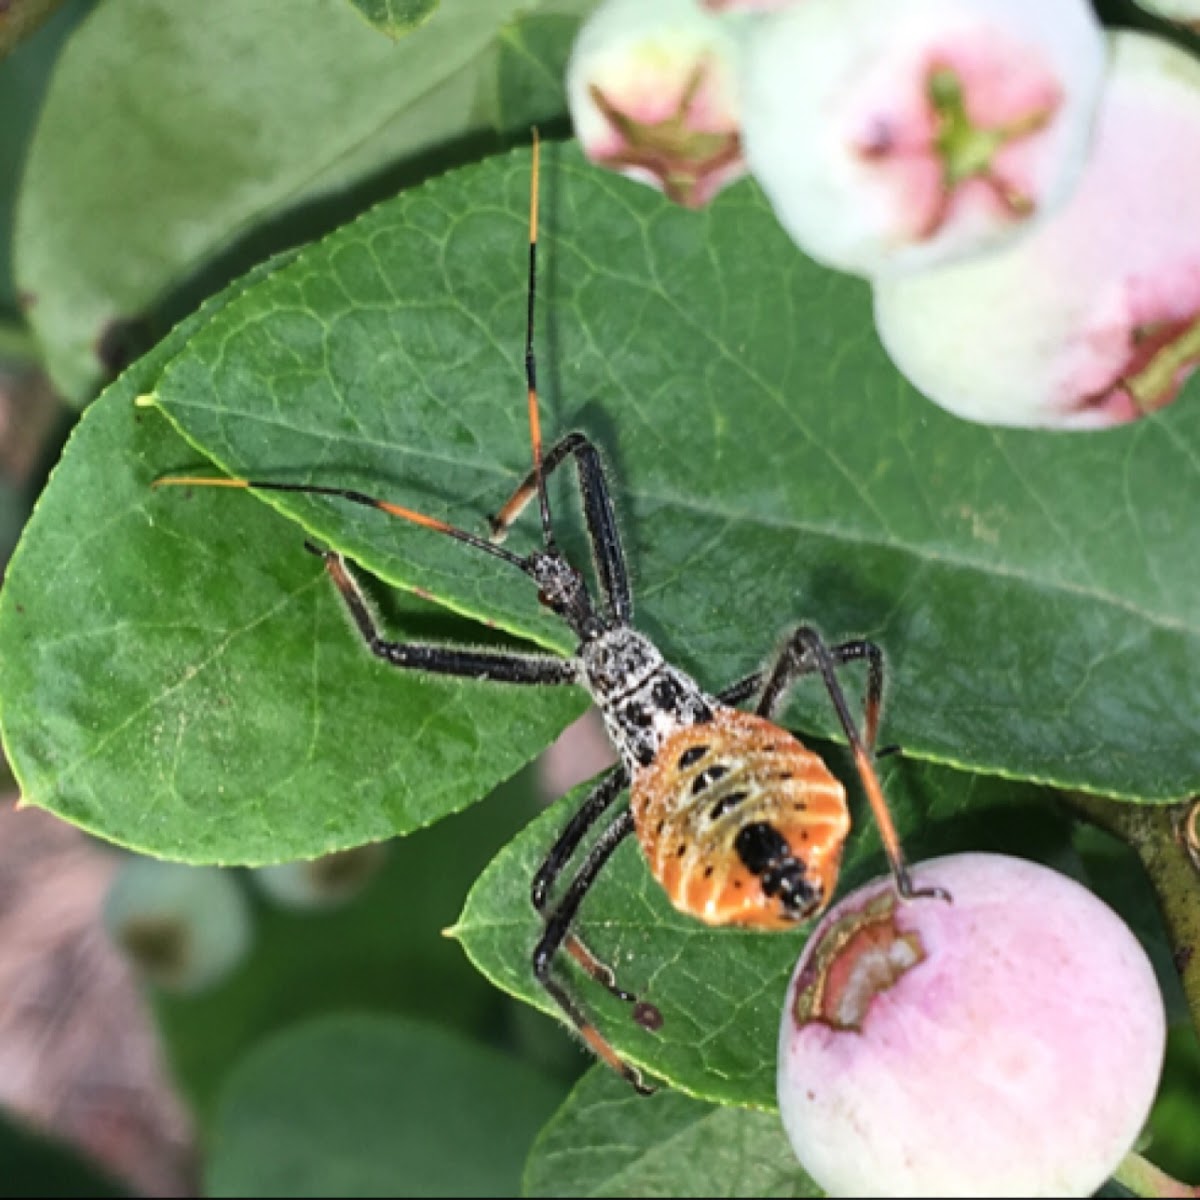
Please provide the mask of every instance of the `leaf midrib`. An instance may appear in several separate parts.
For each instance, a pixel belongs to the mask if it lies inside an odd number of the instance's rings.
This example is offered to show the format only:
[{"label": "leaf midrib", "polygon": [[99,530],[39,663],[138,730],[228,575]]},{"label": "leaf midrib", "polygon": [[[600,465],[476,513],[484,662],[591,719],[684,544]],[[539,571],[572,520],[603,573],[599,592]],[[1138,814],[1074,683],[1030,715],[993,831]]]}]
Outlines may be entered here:
[{"label": "leaf midrib", "polygon": [[[627,494],[634,499],[734,525],[821,538],[862,548],[908,555],[916,564],[976,572],[984,577],[1014,581],[1032,589],[1080,598],[1135,616],[1153,628],[1194,637],[1200,636],[1200,624],[1189,624],[1185,619],[1154,611],[1104,589],[1066,580],[1046,579],[1029,570],[1019,570],[912,544],[902,539],[877,537],[844,527],[772,515],[760,511],[739,510],[713,502],[668,491],[636,486],[627,489]],[[497,465],[495,460],[470,461],[407,445],[348,434],[339,434],[337,442],[409,457],[428,464],[467,469],[508,481],[518,480],[522,474]],[[172,399],[170,409],[192,408],[222,416],[233,416],[302,435],[307,432],[273,416]],[[535,629],[501,620],[496,623],[507,632],[555,651],[562,647]],[[479,621],[484,617],[449,597],[434,594],[439,603],[457,613]],[[401,580],[381,569],[382,578],[405,591],[420,585]],[[261,495],[258,499],[295,519],[286,501],[275,503]]]}]

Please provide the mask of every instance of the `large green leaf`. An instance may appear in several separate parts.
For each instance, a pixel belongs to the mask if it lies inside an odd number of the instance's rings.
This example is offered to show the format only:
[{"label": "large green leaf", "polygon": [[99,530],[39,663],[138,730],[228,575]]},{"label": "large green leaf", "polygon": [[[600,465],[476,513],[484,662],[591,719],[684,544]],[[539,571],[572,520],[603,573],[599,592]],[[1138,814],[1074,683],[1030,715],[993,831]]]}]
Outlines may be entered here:
[{"label": "large green leaf", "polygon": [[[1200,625],[1194,603],[1200,572],[1183,515],[1200,505],[1200,409],[1189,394],[1159,416],[1117,431],[1069,436],[974,427],[938,411],[899,379],[871,332],[868,287],[811,265],[787,241],[752,183],[729,189],[705,212],[683,212],[652,192],[585,165],[573,147],[554,157],[546,189],[543,376],[550,433],[586,427],[607,451],[638,585],[640,625],[712,687],[754,668],[789,623],[811,618],[830,636],[871,635],[887,649],[893,680],[885,734],[916,756],[1128,797],[1160,800],[1200,785]],[[235,474],[360,487],[475,528],[527,467],[530,452],[520,391],[529,161],[523,152],[444,177],[369,212],[245,295],[191,341],[159,381],[157,399],[204,456]],[[347,504],[273,495],[266,499],[394,584],[427,589],[449,607],[564,649],[570,640],[542,614],[521,575],[455,543]],[[832,731],[830,708],[813,687],[796,713],[805,727]],[[210,493],[192,501],[216,513],[253,503],[244,495]],[[163,495],[160,520],[181,504]]]},{"label": "large green leaf", "polygon": [[207,1196],[515,1196],[521,1165],[536,1132],[562,1097],[562,1089],[516,1060],[433,1027],[396,1019],[360,1016],[318,1020],[278,1036],[252,1056],[231,1079],[220,1106],[206,1173]]},{"label": "large green leaf", "polygon": [[[616,969],[620,983],[659,1008],[665,1020],[657,1033],[646,1032],[633,1020],[630,1007],[578,974],[566,958],[556,967],[616,1048],[631,1061],[678,1088],[701,1099],[768,1109],[775,1105],[775,1052],[786,985],[804,943],[803,933],[759,933],[706,926],[674,910],[648,870],[632,838],[620,847],[584,901],[576,927],[591,949]],[[883,779],[913,861],[970,848],[1054,859],[1067,848],[1069,825],[1041,790],[937,767],[892,761]],[[501,852],[476,883],[454,932],[475,964],[497,985],[562,1019],[561,1013],[535,979],[529,960],[543,927],[529,900],[530,881],[566,818],[563,803],[537,819]],[[846,890],[885,870],[870,818],[859,812],[846,857],[841,888]],[[841,752],[832,752],[829,759],[847,779]]]},{"label": "large green leaf", "polygon": [[[338,204],[337,193],[386,173],[366,190],[376,196],[426,169],[425,159],[469,138],[494,146],[512,118],[550,120],[564,113],[561,85],[546,93],[545,76],[559,77],[577,18],[590,0],[445,0],[419,30],[395,44],[377,35],[344,0],[290,0],[284,8],[226,0],[184,5],[168,0],[106,0],[81,28],[61,58],[29,158],[18,215],[17,276],[58,388],[76,401],[88,399],[143,322],[158,328],[153,312],[221,252],[228,258],[215,283],[249,260],[230,245],[259,230],[258,255],[328,227],[331,215],[353,213]],[[542,52],[513,77],[513,46],[536,46]],[[298,223],[278,220],[304,203],[311,207]],[[538,102],[531,114],[525,100],[531,92]]]},{"label": "large green leaf", "polygon": [[155,991],[155,1010],[174,1075],[199,1119],[207,1125],[219,1089],[233,1068],[265,1037],[312,1016],[346,1010],[384,1012],[425,1017],[468,1034],[495,1028],[502,1000],[441,931],[453,921],[474,878],[501,844],[526,820],[534,807],[526,773],[471,810],[389,845],[389,862],[351,903],[325,911],[291,911],[263,899],[255,904],[255,947],[245,964],[221,986],[191,997]]},{"label": "large green leaf", "polygon": [[667,1090],[645,1099],[605,1068],[596,1067],[580,1082],[536,1141],[525,1170],[524,1193],[532,1197],[811,1197],[823,1194],[800,1168],[776,1115],[707,1104]]},{"label": "large green leaf", "polygon": [[[578,695],[525,689],[519,715],[501,700],[505,692],[392,671],[362,651],[317,560],[304,552],[300,532],[259,503],[217,507],[151,491],[155,478],[188,462],[191,452],[160,414],[133,405],[171,355],[225,301],[224,296],[127,373],[85,414],[27,527],[0,594],[0,729],[25,799],[112,840],[155,854],[191,861],[253,863],[311,856],[420,827],[479,798],[529,760],[583,705]],[[427,605],[412,599],[384,610],[399,634],[436,637],[460,632]]]}]

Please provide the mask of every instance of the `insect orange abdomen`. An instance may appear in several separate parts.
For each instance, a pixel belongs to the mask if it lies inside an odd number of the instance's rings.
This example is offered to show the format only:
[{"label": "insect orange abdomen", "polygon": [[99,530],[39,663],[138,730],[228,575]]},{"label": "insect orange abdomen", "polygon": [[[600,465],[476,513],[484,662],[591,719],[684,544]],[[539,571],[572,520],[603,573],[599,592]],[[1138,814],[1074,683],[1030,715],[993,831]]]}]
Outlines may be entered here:
[{"label": "insect orange abdomen", "polygon": [[711,925],[733,924],[761,928],[794,927],[795,916],[786,912],[777,896],[766,895],[758,878],[747,869],[734,845],[739,831],[756,822],[770,825],[786,840],[794,857],[804,864],[808,881],[818,888],[822,907],[835,888],[843,844],[851,826],[844,789],[819,758],[789,733],[764,718],[729,708],[720,708],[712,721],[683,727],[666,739],[653,763],[634,774],[631,790],[631,806],[638,836],[651,869],[677,908]]}]

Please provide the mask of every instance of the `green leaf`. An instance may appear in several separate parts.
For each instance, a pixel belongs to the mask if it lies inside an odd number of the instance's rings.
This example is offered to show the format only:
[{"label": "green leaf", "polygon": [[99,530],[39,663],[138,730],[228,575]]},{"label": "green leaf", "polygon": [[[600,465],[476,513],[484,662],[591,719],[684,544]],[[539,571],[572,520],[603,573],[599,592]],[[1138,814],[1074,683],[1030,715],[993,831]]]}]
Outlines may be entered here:
[{"label": "green leaf", "polygon": [[338,1011],[384,1012],[425,1017],[465,1033],[480,1033],[495,1020],[499,997],[442,930],[453,921],[473,880],[496,850],[535,810],[527,779],[521,777],[469,811],[388,845],[389,862],[356,899],[340,908],[318,912],[291,912],[260,898],[256,903],[256,941],[249,962],[223,986],[190,998],[155,991],[154,1005],[174,1076],[201,1122],[208,1123],[220,1087],[249,1051],[268,1036],[305,1019]]},{"label": "green leaf", "polygon": [[[175,312],[206,269],[209,290],[270,250],[294,244],[363,207],[364,195],[347,204],[349,188],[375,199],[428,170],[432,157],[497,145],[511,115],[531,115],[512,95],[528,92],[538,97],[537,118],[561,118],[565,107],[560,84],[546,92],[546,75],[559,79],[574,27],[588,0],[444,0],[421,29],[393,45],[361,21],[343,0],[290,0],[286,10],[234,0],[181,4],[168,0],[106,0],[82,26],[62,55],[30,153],[17,219],[17,277],[32,306],[28,312],[59,390],[76,401],[87,400],[129,347],[164,326],[159,311]],[[532,20],[539,56],[524,65],[530,80],[511,78],[512,46],[528,44],[522,29]],[[547,19],[562,26],[552,42],[539,37]]]},{"label": "green leaf", "polygon": [[[87,0],[71,0],[33,37],[16,53],[0,61],[0,111],[4,116],[0,123],[0,210],[0,314],[14,320],[18,307],[11,262],[15,203],[23,163],[51,72],[66,37],[89,5]],[[0,39],[2,43],[4,17],[0,15]]]},{"label": "green leaf", "polygon": [[431,18],[439,6],[439,0],[350,0],[354,7],[365,19],[382,32],[393,38],[398,38],[416,29]]},{"label": "green leaf", "polygon": [[[27,527],[0,595],[0,730],[25,799],[93,832],[145,852],[187,861],[249,864],[309,857],[421,827],[485,795],[537,753],[583,706],[573,689],[525,689],[519,715],[500,700],[505,691],[391,670],[366,653],[347,625],[339,600],[296,528],[254,501],[221,508],[150,490],[155,478],[189,463],[193,454],[159,413],[133,404],[177,348],[240,289],[235,288],[186,325],[109,389],[79,423]],[[412,600],[383,609],[397,635],[439,638],[463,632],[427,604]]]},{"label": "green leaf", "polygon": [[[751,183],[731,188],[701,213],[679,210],[652,191],[591,167],[570,147],[549,163],[544,238],[542,369],[547,437],[584,427],[606,451],[638,588],[638,625],[713,689],[755,668],[790,624],[811,619],[832,638],[869,635],[887,650],[892,678],[884,735],[917,757],[1130,798],[1169,799],[1200,787],[1200,625],[1195,604],[1200,567],[1178,515],[1200,505],[1200,407],[1184,398],[1158,416],[1113,432],[1064,436],[972,426],[939,411],[902,382],[871,333],[869,288],[860,281],[819,269],[795,252]],[[528,435],[521,396],[529,158],[523,152],[445,176],[373,210],[240,299],[193,340],[162,377],[156,397],[201,453],[231,474],[358,487],[476,529],[529,467]],[[450,608],[566,651],[571,639],[540,610],[521,575],[448,540],[339,502],[272,495],[268,501],[396,586],[426,589]],[[837,724],[816,687],[793,712],[802,727],[830,734]],[[225,513],[248,497],[212,493],[193,503]],[[533,513],[512,544],[529,545]],[[558,509],[571,511],[559,478]]]},{"label": "green leaf", "polygon": [[[631,838],[619,848],[587,896],[575,927],[591,950],[616,970],[620,984],[658,1007],[665,1021],[656,1034],[636,1025],[629,1008],[562,961],[556,969],[622,1056],[696,1098],[768,1109],[775,1106],[775,1055],[785,988],[805,940],[801,933],[762,933],[709,927],[673,909]],[[972,848],[1054,859],[1068,847],[1069,824],[1038,789],[908,762],[889,762],[882,778],[912,861]],[[530,881],[585,788],[532,823],[500,853],[477,882],[453,931],[476,966],[498,986],[563,1019],[561,1013],[535,979],[529,962],[543,927],[529,900]],[[876,833],[866,813],[857,813],[839,888],[842,893],[885,871]],[[840,752],[818,747],[843,779],[852,779]]]},{"label": "green leaf", "polygon": [[596,1067],[584,1077],[536,1141],[525,1171],[524,1194],[531,1197],[815,1197],[823,1194],[800,1168],[776,1115],[707,1104],[668,1090],[643,1098],[606,1068]]},{"label": "green leaf", "polygon": [[433,1027],[394,1019],[360,1016],[319,1020],[278,1036],[252,1056],[232,1078],[220,1105],[206,1174],[207,1196],[505,1196],[517,1193],[522,1162],[537,1130],[561,1099],[562,1090],[516,1060]]}]

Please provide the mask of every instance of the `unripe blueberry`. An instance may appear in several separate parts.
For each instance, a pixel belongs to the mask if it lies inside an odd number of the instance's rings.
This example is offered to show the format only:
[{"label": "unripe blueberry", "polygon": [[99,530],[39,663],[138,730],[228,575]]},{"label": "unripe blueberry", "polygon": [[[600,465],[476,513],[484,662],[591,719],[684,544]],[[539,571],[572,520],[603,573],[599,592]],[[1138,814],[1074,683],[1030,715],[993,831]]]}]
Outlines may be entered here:
[{"label": "unripe blueberry", "polygon": [[1019,235],[1069,196],[1086,158],[1092,119],[1104,76],[1106,42],[1088,0],[806,0],[755,23],[748,31],[743,80],[742,128],[748,161],[785,228],[807,254],[828,265],[873,277],[911,271],[974,254]]},{"label": "unripe blueberry", "polygon": [[104,905],[104,922],[111,937],[127,953],[137,968],[153,983],[168,990],[191,994],[214,986],[232,972],[248,953],[252,939],[252,920],[243,890],[229,872],[213,867],[197,867],[140,857],[128,860],[115,878]]},{"label": "unripe blueberry", "polygon": [[1164,1050],[1166,1020],[1154,972],[1142,947],[1119,917],[1083,886],[1041,865],[1001,855],[960,854],[924,863],[913,873],[917,887],[941,886],[953,899],[900,900],[889,878],[848,895],[824,917],[806,946],[787,994],[779,1048],[778,1096],[785,1129],[804,1168],[830,1195],[1019,1196],[1088,1196],[1099,1187],[1133,1146],[1155,1096]]},{"label": "unripe blueberry", "polygon": [[279,864],[255,869],[251,876],[264,894],[283,907],[296,910],[333,908],[354,899],[375,875],[386,860],[388,852],[387,843],[373,843],[325,855],[316,859]]},{"label": "unripe blueberry", "polygon": [[567,69],[567,94],[575,131],[589,159],[663,190],[671,199],[691,207],[701,206],[745,171],[739,132],[738,49],[731,26],[688,0],[606,0],[588,17],[578,34]]},{"label": "unripe blueberry", "polygon": [[1165,40],[1129,32],[1113,34],[1112,65],[1099,112],[1091,159],[1071,200],[1024,239],[987,257],[908,278],[876,282],[875,313],[880,338],[896,365],[927,397],[960,416],[993,424],[1071,428],[1106,426],[1134,419],[1171,401],[1200,356],[1200,60]]}]

